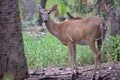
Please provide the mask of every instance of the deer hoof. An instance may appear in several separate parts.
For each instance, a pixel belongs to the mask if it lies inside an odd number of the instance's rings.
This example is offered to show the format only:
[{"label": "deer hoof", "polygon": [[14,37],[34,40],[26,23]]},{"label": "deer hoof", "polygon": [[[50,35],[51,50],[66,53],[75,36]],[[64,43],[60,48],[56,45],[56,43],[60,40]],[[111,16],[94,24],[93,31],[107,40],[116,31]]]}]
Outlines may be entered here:
[{"label": "deer hoof", "polygon": [[72,77],[77,77],[77,72],[76,74],[74,73],[73,72]]},{"label": "deer hoof", "polygon": [[92,80],[95,80],[95,76],[93,76]]},{"label": "deer hoof", "polygon": [[72,78],[75,78],[79,77],[80,73],[77,72],[72,74]]},{"label": "deer hoof", "polygon": [[102,77],[98,77],[98,80],[103,80],[103,78]]},{"label": "deer hoof", "polygon": [[95,80],[95,78],[92,78],[92,80]]},{"label": "deer hoof", "polygon": [[72,80],[75,80],[78,76],[76,74],[72,74]]}]

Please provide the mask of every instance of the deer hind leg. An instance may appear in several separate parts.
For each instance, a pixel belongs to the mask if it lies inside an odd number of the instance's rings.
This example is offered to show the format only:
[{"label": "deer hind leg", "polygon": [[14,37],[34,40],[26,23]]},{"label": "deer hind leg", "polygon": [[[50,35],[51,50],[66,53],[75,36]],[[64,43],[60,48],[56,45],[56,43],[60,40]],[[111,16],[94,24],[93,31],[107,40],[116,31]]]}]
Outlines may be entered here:
[{"label": "deer hind leg", "polygon": [[72,76],[76,76],[78,72],[77,69],[76,56],[76,45],[71,42],[70,41],[67,45],[69,50],[71,62],[72,64],[71,63],[72,69]]},{"label": "deer hind leg", "polygon": [[[102,44],[102,39],[101,39],[97,41],[97,43],[99,54],[100,55]],[[99,64],[99,79],[101,76],[101,56],[100,56],[98,64]]]},{"label": "deer hind leg", "polygon": [[[93,80],[95,80],[96,72],[98,62],[99,64],[99,68],[100,68],[100,54],[97,49],[95,45],[95,44],[94,40],[93,42],[89,42],[89,45],[91,49],[95,56],[95,64],[93,65],[95,65],[93,73]],[[99,69],[99,70],[100,70],[100,69]]]},{"label": "deer hind leg", "polygon": [[97,45],[99,53],[101,51],[102,43],[102,39],[98,40],[97,41]]}]

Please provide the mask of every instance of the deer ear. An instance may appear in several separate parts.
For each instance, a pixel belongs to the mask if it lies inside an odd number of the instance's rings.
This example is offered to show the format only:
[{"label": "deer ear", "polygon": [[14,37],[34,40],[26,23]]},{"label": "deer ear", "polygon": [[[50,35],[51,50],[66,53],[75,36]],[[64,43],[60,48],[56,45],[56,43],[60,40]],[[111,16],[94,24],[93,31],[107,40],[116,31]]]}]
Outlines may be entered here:
[{"label": "deer ear", "polygon": [[57,9],[57,5],[54,5],[50,10],[50,12],[58,10]]},{"label": "deer ear", "polygon": [[39,9],[43,9],[43,8],[39,3],[38,7]]}]

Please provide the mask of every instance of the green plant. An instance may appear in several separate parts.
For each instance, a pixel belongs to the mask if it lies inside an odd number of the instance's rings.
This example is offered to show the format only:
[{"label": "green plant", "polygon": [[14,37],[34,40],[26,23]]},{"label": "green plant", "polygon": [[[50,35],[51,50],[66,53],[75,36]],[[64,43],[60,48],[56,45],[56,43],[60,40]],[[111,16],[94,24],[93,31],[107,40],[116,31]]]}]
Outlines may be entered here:
[{"label": "green plant", "polygon": [[[61,57],[63,57],[64,54],[65,56],[67,52],[65,51],[63,51],[65,47],[63,47],[65,46],[61,47],[62,44],[59,44],[58,46],[59,41],[55,40],[57,39],[55,38],[49,34],[47,34],[44,36],[38,39],[39,38],[35,38],[29,37],[27,33],[24,33],[24,37],[25,51],[27,58],[29,66],[32,66],[37,67],[42,66],[46,67],[51,64],[54,63],[56,64],[54,65],[60,65],[63,63],[59,64],[57,63],[60,61],[65,61],[63,60],[58,60],[60,56]],[[57,55],[58,57],[56,57]],[[68,57],[67,55],[66,57]]]},{"label": "green plant", "polygon": [[13,80],[11,76],[9,75],[7,75],[3,77],[3,80]]},{"label": "green plant", "polygon": [[20,14],[21,20],[23,17],[22,18],[23,13],[22,15],[23,11],[22,13],[22,8],[20,0],[18,0],[18,6]]},{"label": "green plant", "polygon": [[57,4],[58,5],[58,9],[60,13],[60,15],[63,15],[64,16],[67,10],[67,7],[63,4],[63,0],[54,0],[50,1],[52,0],[48,0],[46,6],[46,8],[50,8],[54,5]]},{"label": "green plant", "polygon": [[[69,55],[68,48],[62,44],[61,43],[61,42],[49,33],[47,33],[43,36],[39,38],[34,37],[30,37],[27,33],[28,32],[24,32],[23,34],[24,38],[24,42],[25,52],[27,60],[29,67],[30,68],[46,67],[53,65],[58,66],[66,66],[70,65],[70,59]],[[77,61],[78,65],[82,65],[83,63],[86,64],[93,64],[94,60],[93,55],[90,50],[89,47],[85,46],[87,47],[81,46],[77,46]]]},{"label": "green plant", "polygon": [[105,42],[103,46],[103,53],[102,51],[103,55],[102,53],[103,57],[103,61],[111,61],[109,62],[114,61],[116,62],[120,56],[120,35],[113,36],[107,35],[106,38]]}]

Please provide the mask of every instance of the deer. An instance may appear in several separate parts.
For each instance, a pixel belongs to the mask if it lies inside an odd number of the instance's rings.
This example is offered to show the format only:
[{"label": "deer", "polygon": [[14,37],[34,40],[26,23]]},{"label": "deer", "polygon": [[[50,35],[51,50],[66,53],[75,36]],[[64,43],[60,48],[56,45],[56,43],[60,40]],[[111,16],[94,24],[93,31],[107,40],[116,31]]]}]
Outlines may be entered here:
[{"label": "deer", "polygon": [[[78,72],[76,60],[76,45],[84,45],[82,46],[86,45],[89,46],[94,55],[95,59],[95,63],[94,66],[92,79],[95,80],[97,66],[98,64],[99,70],[99,77],[100,79],[101,69],[101,56],[100,52],[102,45],[103,40],[102,33],[104,30],[105,29],[104,25],[105,23],[103,22],[105,21],[100,18],[96,16],[93,16],[86,18],[71,20],[64,21],[60,23],[57,23],[52,20],[50,16],[51,12],[55,12],[53,11],[57,10],[57,5],[55,5],[51,8],[49,9],[45,9],[41,7],[43,6],[39,5],[39,14],[41,15],[42,19],[46,26],[49,32],[57,38],[58,38],[63,45],[67,46],[69,51],[71,64],[72,76],[74,76],[78,75]],[[97,43],[97,48],[95,44],[95,43]]]}]

